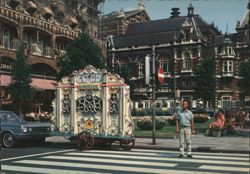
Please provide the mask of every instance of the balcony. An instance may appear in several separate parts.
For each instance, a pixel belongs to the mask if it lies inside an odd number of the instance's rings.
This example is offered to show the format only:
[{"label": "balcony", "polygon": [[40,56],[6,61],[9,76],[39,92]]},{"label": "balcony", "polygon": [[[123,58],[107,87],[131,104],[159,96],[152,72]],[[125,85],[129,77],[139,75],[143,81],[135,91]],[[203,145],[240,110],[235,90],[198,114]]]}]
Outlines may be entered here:
[{"label": "balcony", "polygon": [[165,78],[171,78],[172,77],[170,72],[165,72],[164,75]]},{"label": "balcony", "polygon": [[223,72],[222,75],[222,77],[233,77],[234,75],[234,73],[232,72]]},{"label": "balcony", "polygon": [[183,69],[182,68],[181,73],[192,73],[193,72],[192,69]]},{"label": "balcony", "polygon": [[32,45],[31,43],[31,54],[35,55],[42,56],[42,51],[39,47],[37,43],[33,43]]},{"label": "balcony", "polygon": [[44,56],[50,58],[51,58],[51,48],[49,47],[45,47]]},{"label": "balcony", "polygon": [[66,53],[66,51],[64,50],[60,50],[58,51],[59,53],[59,57],[63,57]]},{"label": "balcony", "polygon": [[[44,30],[48,31],[57,35],[65,35],[72,38],[76,37],[79,33],[80,32],[76,29],[68,29],[63,26],[62,26],[54,20],[50,21],[48,21],[41,19],[36,18],[27,14],[23,12],[18,11],[5,7],[1,4],[0,5],[0,13],[4,18],[8,18],[20,24],[21,23],[24,25],[35,26],[43,29]],[[36,9],[31,6],[30,7],[26,7],[28,8],[32,11],[34,11]]]},{"label": "balcony", "polygon": [[171,92],[171,89],[167,88],[161,88],[159,89],[158,89],[157,93],[167,93]]},{"label": "balcony", "polygon": [[137,88],[133,91],[136,93],[145,93],[152,92],[152,89],[150,88]]}]

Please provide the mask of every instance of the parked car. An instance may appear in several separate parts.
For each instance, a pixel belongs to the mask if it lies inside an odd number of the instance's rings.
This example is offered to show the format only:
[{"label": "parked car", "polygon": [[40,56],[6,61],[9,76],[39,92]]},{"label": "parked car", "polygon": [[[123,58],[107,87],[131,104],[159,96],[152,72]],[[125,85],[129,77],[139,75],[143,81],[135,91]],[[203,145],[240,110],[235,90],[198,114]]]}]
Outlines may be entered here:
[{"label": "parked car", "polygon": [[204,108],[206,109],[202,108],[193,108],[190,110],[194,113],[192,114],[204,114],[205,113],[211,117],[213,117],[215,113],[214,109],[212,108]]},{"label": "parked car", "polygon": [[205,110],[207,114],[211,117],[213,117],[215,115],[215,111],[214,108],[206,108]]},{"label": "parked car", "polygon": [[0,111],[1,134],[1,142],[4,147],[11,147],[15,145],[17,141],[24,140],[35,140],[40,143],[45,143],[45,139],[49,136],[51,130],[51,126],[50,123],[38,122],[26,122],[23,120],[13,112],[9,111]]}]

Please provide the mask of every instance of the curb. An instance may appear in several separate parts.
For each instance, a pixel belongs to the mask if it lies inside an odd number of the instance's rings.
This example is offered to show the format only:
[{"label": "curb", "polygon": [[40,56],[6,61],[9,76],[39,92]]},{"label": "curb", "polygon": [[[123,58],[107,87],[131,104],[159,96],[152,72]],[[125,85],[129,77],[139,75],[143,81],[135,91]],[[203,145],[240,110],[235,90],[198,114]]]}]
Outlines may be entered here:
[{"label": "curb", "polygon": [[[250,154],[250,150],[238,150],[234,149],[236,150],[230,149],[217,149],[210,147],[195,147],[197,148],[192,148],[192,151],[195,152],[200,152],[217,153],[233,153],[246,154]],[[178,147],[172,147],[156,146],[153,145],[151,146],[135,145],[134,148],[137,149],[142,149],[159,150],[176,151],[177,151],[178,153],[179,149]]]}]

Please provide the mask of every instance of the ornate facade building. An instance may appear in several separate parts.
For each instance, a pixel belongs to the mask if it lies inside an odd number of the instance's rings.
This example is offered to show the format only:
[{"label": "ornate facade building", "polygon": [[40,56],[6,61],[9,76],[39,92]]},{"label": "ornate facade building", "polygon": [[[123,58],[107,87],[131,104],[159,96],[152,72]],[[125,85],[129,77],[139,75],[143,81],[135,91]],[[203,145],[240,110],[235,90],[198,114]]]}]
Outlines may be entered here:
[{"label": "ornate facade building", "polygon": [[31,67],[32,73],[32,85],[40,91],[40,96],[37,96],[35,103],[42,105],[51,104],[51,100],[55,89],[55,78],[59,68],[59,60],[65,52],[65,46],[69,43],[81,32],[87,32],[97,44],[101,47],[103,51],[106,51],[106,43],[98,39],[98,4],[105,2],[102,0],[95,0],[91,1],[87,0],[79,0],[75,1],[65,0],[45,0],[41,1],[37,0],[0,0],[0,54],[1,72],[0,76],[1,90],[1,105],[10,104],[10,97],[5,90],[11,82],[10,71],[16,60],[16,51],[19,47],[21,43],[24,45],[26,62]]},{"label": "ornate facade building", "polygon": [[101,38],[106,38],[106,37],[111,35],[114,36],[120,36],[124,35],[127,29],[129,24],[144,22],[146,22],[150,20],[150,18],[146,11],[144,6],[142,2],[140,2],[138,3],[138,7],[136,10],[126,11],[125,11],[122,9],[119,11],[112,12],[108,14],[104,15],[99,18],[100,22],[99,29],[101,36]]},{"label": "ornate facade building", "polygon": [[230,35],[226,33],[227,34],[223,35],[217,36],[214,43],[216,68],[216,85],[215,106],[218,108],[227,108],[233,106],[239,106],[240,104],[240,90],[238,87],[238,83],[240,76],[239,72],[240,64],[240,59],[237,55],[235,48],[236,45],[235,40],[236,38],[236,34],[232,34]]}]

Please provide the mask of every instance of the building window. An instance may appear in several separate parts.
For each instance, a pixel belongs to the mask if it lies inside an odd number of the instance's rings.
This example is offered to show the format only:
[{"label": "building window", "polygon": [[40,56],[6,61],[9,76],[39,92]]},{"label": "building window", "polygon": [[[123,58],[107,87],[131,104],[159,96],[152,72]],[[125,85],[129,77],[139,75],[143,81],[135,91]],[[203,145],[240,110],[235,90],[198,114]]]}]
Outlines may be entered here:
[{"label": "building window", "polygon": [[183,65],[182,70],[184,71],[188,71],[192,70],[192,60],[189,52],[185,52],[184,54]]},{"label": "building window", "polygon": [[44,49],[44,42],[43,38],[40,38],[39,41],[38,46],[41,51],[42,53]]},{"label": "building window", "polygon": [[184,32],[184,41],[186,41],[186,42],[190,41],[190,29],[185,29]]},{"label": "building window", "polygon": [[143,72],[143,63],[140,63],[139,61],[139,77],[143,77],[144,73]]},{"label": "building window", "polygon": [[228,73],[228,72],[232,73],[233,71],[233,62],[231,61],[224,61],[223,64],[223,73]]},{"label": "building window", "polygon": [[10,43],[10,34],[8,29],[4,29],[3,34],[3,47],[7,49],[9,49]]},{"label": "building window", "polygon": [[167,60],[163,60],[162,62],[161,60],[161,64],[160,62],[162,69],[163,67],[164,72],[168,73],[169,71],[170,73],[169,66],[169,61]]},{"label": "building window", "polygon": [[26,32],[23,37],[23,39],[24,49],[28,49],[29,48],[28,35]]},{"label": "building window", "polygon": [[193,83],[191,80],[184,80],[183,83],[183,87],[192,87]]},{"label": "building window", "polygon": [[228,54],[228,47],[225,47],[224,50],[224,54]]},{"label": "building window", "polygon": [[229,96],[223,96],[222,99],[224,101],[230,101],[231,99],[231,97]]}]

